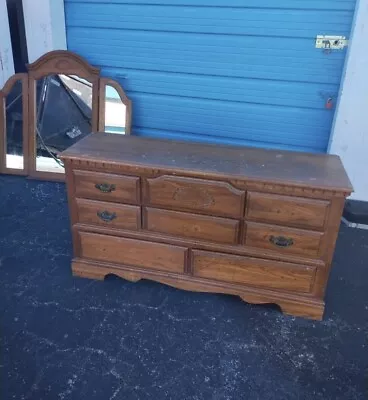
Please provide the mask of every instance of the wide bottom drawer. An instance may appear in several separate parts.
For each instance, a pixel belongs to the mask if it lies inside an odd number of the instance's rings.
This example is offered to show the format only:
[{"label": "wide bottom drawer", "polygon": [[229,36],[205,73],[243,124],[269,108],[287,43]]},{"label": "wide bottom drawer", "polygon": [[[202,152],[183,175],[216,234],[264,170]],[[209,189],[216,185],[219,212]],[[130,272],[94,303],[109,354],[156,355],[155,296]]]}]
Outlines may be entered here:
[{"label": "wide bottom drawer", "polygon": [[80,231],[78,234],[80,243],[80,256],[83,258],[131,266],[179,273],[183,273],[184,269],[186,254],[186,248],[181,247],[126,238]]},{"label": "wide bottom drawer", "polygon": [[250,286],[262,287],[306,293],[311,291],[315,273],[315,267],[301,265],[274,261],[262,260],[254,258],[202,251],[193,251],[192,267],[193,267],[193,276],[237,284],[242,284]]}]

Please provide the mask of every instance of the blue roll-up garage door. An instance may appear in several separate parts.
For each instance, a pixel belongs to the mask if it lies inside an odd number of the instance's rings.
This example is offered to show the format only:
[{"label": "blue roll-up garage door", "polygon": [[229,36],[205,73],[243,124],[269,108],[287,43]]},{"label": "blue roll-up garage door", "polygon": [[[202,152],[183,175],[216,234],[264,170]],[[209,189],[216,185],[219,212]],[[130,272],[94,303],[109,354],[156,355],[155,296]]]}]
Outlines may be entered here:
[{"label": "blue roll-up garage door", "polygon": [[[356,0],[146,0],[142,1],[124,0],[65,0],[68,49],[77,52],[93,64],[102,68],[102,73],[119,81],[133,101],[133,134],[178,139],[293,149],[306,151],[323,152],[327,147],[346,53],[346,49],[328,52],[315,48],[316,35],[340,35],[349,37]],[[332,98],[332,108],[326,108],[326,102]]]}]

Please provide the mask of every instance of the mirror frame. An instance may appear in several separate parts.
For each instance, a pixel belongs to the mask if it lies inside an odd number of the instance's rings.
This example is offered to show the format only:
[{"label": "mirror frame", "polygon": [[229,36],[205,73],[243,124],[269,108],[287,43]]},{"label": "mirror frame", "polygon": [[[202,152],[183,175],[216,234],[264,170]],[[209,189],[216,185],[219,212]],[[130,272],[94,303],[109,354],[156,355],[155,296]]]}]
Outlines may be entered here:
[{"label": "mirror frame", "polygon": [[120,85],[115,81],[109,78],[100,78],[100,92],[99,96],[100,100],[99,119],[99,125],[98,129],[103,132],[105,129],[105,116],[106,94],[106,86],[111,86],[116,90],[119,95],[120,99],[126,108],[125,129],[125,134],[130,136],[131,132],[132,110],[132,104],[130,99],[126,95],[126,94]]},{"label": "mirror frame", "polygon": [[29,89],[29,155],[28,172],[30,177],[46,178],[52,176],[59,181],[60,177],[64,181],[64,174],[55,172],[37,171],[36,164],[36,117],[37,113],[36,96],[36,84],[38,79],[51,75],[61,74],[68,75],[76,75],[91,82],[92,86],[92,132],[98,129],[99,106],[98,102],[99,92],[99,88],[100,70],[90,65],[82,58],[78,55],[68,51],[62,50],[56,50],[45,54],[33,63],[28,65]]},{"label": "mirror frame", "polygon": [[[29,158],[28,153],[29,148],[28,141],[29,136],[28,131],[29,127],[28,98],[28,73],[17,73],[10,77],[0,91],[0,173],[6,174],[27,175],[28,173],[27,163]],[[7,140],[5,99],[10,93],[17,81],[21,81],[22,85],[22,133],[23,141],[22,145],[23,149],[23,169],[15,169],[7,167],[6,163],[7,147]]]},{"label": "mirror frame", "polygon": [[[89,64],[84,58],[73,52],[66,50],[57,50],[46,53],[34,62],[27,65],[28,73],[18,73],[9,78],[0,91],[0,173],[6,174],[27,175],[32,178],[56,181],[65,181],[65,173],[37,171],[36,166],[36,81],[46,76],[56,74],[75,75],[87,80],[92,83],[92,108],[91,133],[105,130],[105,87],[110,84],[118,93],[122,102],[126,107],[125,135],[131,134],[132,116],[132,103],[118,82],[110,78],[101,77],[99,69]],[[22,80],[23,150],[24,162],[23,169],[12,169],[6,167],[6,124],[5,99],[17,80]]]}]

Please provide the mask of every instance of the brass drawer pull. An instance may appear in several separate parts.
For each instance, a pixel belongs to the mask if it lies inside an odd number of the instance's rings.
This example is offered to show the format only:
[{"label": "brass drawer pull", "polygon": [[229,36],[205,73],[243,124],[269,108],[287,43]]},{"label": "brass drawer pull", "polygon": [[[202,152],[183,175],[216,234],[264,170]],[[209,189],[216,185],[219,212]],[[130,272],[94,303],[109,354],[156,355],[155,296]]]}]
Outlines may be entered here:
[{"label": "brass drawer pull", "polygon": [[105,210],[106,211],[99,211],[97,212],[97,216],[102,220],[106,222],[110,222],[117,218],[117,216],[115,212],[111,213]]},{"label": "brass drawer pull", "polygon": [[279,247],[289,247],[293,245],[294,243],[293,239],[282,236],[275,236],[271,235],[269,239],[270,242],[275,245]]},{"label": "brass drawer pull", "polygon": [[104,193],[108,193],[112,192],[116,190],[116,186],[113,184],[103,183],[99,183],[101,184],[96,184],[95,187],[99,190]]}]

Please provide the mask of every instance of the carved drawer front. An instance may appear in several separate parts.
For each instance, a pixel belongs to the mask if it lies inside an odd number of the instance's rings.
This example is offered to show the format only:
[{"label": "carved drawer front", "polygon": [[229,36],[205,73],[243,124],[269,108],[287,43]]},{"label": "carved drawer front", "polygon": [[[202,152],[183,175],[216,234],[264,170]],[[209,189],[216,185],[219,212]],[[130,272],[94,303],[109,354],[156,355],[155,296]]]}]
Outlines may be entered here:
[{"label": "carved drawer front", "polygon": [[307,257],[317,258],[319,255],[320,247],[323,233],[290,228],[261,224],[246,222],[245,245],[259,248],[272,250],[284,254],[295,254]]},{"label": "carved drawer front", "polygon": [[266,287],[272,289],[280,289],[298,292],[310,292],[314,279],[315,271],[314,267],[282,262],[261,260],[254,258],[201,251],[193,251],[193,276],[238,284],[242,284],[250,286]]},{"label": "carved drawer front", "polygon": [[295,197],[249,192],[247,196],[246,214],[245,218],[261,222],[266,222],[290,226],[323,229],[327,215],[329,205],[329,201],[314,200]]},{"label": "carved drawer front", "polygon": [[140,229],[141,223],[140,207],[135,206],[125,205],[82,199],[76,199],[78,212],[78,220],[80,223],[96,225],[118,229],[136,230]]},{"label": "carved drawer front", "polygon": [[230,244],[236,244],[238,240],[239,225],[239,221],[216,217],[201,215],[197,215],[180,212],[171,211],[149,208],[145,209],[145,226],[147,230],[175,236],[192,238],[215,242]]},{"label": "carved drawer front", "polygon": [[191,211],[221,216],[238,217],[242,216],[243,212],[244,198],[244,193],[236,189],[226,182],[216,181],[207,181],[202,179],[168,176],[163,176],[146,180],[145,185],[145,204],[184,211]]},{"label": "carved drawer front", "polygon": [[84,232],[79,232],[81,251],[81,257],[101,261],[114,263],[129,266],[180,273],[184,273],[184,266],[186,254],[186,249],[181,247],[118,237]]},{"label": "carved drawer front", "polygon": [[139,204],[139,193],[140,189],[139,184],[139,177],[118,175],[93,172],[74,170],[73,172],[74,176],[76,197],[115,202],[125,202],[133,204]]}]

